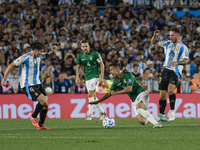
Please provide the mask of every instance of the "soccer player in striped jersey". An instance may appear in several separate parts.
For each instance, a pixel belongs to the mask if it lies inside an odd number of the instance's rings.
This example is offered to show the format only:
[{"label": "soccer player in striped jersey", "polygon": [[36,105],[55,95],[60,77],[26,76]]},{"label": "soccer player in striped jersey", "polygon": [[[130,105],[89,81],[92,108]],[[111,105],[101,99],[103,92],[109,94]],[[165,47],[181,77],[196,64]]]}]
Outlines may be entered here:
[{"label": "soccer player in striped jersey", "polygon": [[174,91],[176,88],[180,79],[180,77],[182,73],[183,65],[184,65],[188,64],[189,54],[187,46],[180,41],[179,38],[181,31],[181,29],[177,27],[172,27],[171,26],[169,36],[170,34],[170,40],[166,41],[158,41],[157,37],[160,35],[160,30],[155,30],[154,35],[151,40],[152,41],[150,42],[156,46],[160,46],[164,48],[165,57],[164,66],[163,64],[164,69],[162,72],[161,77],[159,83],[160,96],[159,105],[161,115],[165,115],[166,99],[167,93],[169,94],[170,106],[171,110],[170,111],[170,115],[169,120],[172,121],[175,119],[175,109],[174,111],[176,97]]},{"label": "soccer player in striped jersey", "polygon": [[[50,128],[45,127],[44,124],[48,108],[48,99],[44,89],[41,84],[39,77],[39,74],[40,62],[42,58],[49,58],[58,50],[58,46],[53,46],[51,51],[47,53],[44,53],[44,46],[41,42],[36,42],[31,45],[31,51],[21,56],[13,62],[8,66],[5,72],[4,78],[3,78],[1,83],[4,85],[6,84],[6,80],[13,67],[18,66],[19,66],[20,74],[19,72],[20,80],[20,85],[29,99],[34,101],[38,101],[38,103],[36,106],[35,110],[31,116],[30,117],[31,120],[33,125],[34,126],[39,130],[45,129],[47,130]],[[40,117],[39,124],[37,120],[37,115],[39,114],[40,111]]]}]

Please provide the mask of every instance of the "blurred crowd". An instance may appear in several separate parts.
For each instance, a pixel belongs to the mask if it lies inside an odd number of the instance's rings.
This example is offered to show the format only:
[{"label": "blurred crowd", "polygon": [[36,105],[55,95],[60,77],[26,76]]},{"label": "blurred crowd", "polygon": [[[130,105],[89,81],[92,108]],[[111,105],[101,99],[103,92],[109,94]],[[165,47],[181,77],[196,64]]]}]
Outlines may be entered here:
[{"label": "blurred crowd", "polygon": [[[180,40],[188,47],[190,55],[190,63],[184,67],[180,84],[175,92],[182,93],[200,92],[200,16],[191,15],[187,12],[183,17],[179,18],[174,12],[178,11],[191,11],[200,9],[200,3],[196,0],[114,0],[57,0],[0,0],[0,79],[4,76],[5,68],[17,58],[31,50],[30,45],[37,40],[45,44],[45,52],[51,51],[52,45],[58,45],[59,51],[49,59],[45,59],[41,64],[41,80],[48,94],[55,93],[87,93],[84,77],[84,69],[82,66],[80,75],[81,80],[79,84],[75,84],[76,60],[78,55],[81,51],[81,41],[88,40],[91,49],[98,51],[101,55],[105,66],[105,80],[99,87],[98,93],[107,93],[114,79],[109,74],[108,66],[113,62],[121,64],[123,70],[127,70],[133,73],[140,84],[149,92],[159,92],[158,88],[158,84],[163,62],[165,58],[163,47],[154,47],[150,41],[155,30],[162,30],[158,40],[168,40],[169,36],[169,27],[176,26],[182,29]],[[6,86],[0,85],[0,93],[23,93],[19,85],[19,68],[14,68],[8,77]],[[98,7],[98,5],[103,5],[103,7]]]}]

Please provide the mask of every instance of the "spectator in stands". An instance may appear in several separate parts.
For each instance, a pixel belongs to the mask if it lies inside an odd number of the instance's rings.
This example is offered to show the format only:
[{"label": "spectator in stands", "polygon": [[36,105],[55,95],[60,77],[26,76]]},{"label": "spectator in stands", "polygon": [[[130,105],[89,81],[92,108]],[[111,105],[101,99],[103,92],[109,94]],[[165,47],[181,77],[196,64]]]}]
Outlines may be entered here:
[{"label": "spectator in stands", "polygon": [[191,90],[191,93],[200,93],[200,77],[198,71],[196,71],[193,76],[193,79],[191,80],[189,85]]},{"label": "spectator in stands", "polygon": [[80,93],[84,94],[85,93],[89,93],[87,91],[86,84],[84,79],[80,79],[80,83],[78,84],[76,84],[75,89],[75,93]]},{"label": "spectator in stands", "polygon": [[143,81],[141,85],[148,93],[152,93],[150,92],[152,91],[147,89],[147,84],[144,82]]},{"label": "spectator in stands", "polygon": [[181,82],[182,89],[182,93],[191,93],[191,90],[189,84],[191,82],[191,78],[192,77],[188,76],[184,79],[185,78],[181,78],[180,82]]},{"label": "spectator in stands", "polygon": [[[72,66],[70,61],[69,58],[64,61],[64,66],[62,67],[62,71],[66,72],[67,76],[70,77],[68,78],[69,80],[75,78],[75,72]],[[69,78],[71,78],[69,79]]]},{"label": "spectator in stands", "polygon": [[54,75],[57,79],[61,71],[61,65],[60,64],[56,64],[56,67],[54,71],[53,72]]},{"label": "spectator in stands", "polygon": [[16,68],[13,68],[13,69],[9,75],[8,77],[10,80],[10,84],[12,85],[14,92],[14,93],[18,93],[19,87],[19,77],[18,72]]},{"label": "spectator in stands", "polygon": [[14,91],[12,85],[10,84],[10,80],[8,77],[6,81],[6,86],[5,86],[1,84],[0,87],[0,94],[14,94]]},{"label": "spectator in stands", "polygon": [[130,71],[131,67],[129,63],[128,65],[128,58],[126,57],[124,57],[122,63],[123,69],[121,70],[126,70]]},{"label": "spectator in stands", "polygon": [[105,79],[104,79],[102,84],[101,82],[98,86],[98,92],[96,93],[102,93],[100,94],[105,93],[106,93],[105,88],[109,88]]},{"label": "spectator in stands", "polygon": [[146,68],[144,71],[143,76],[143,83],[144,81],[147,85],[147,89],[151,91],[152,89],[152,80],[154,77],[152,73],[150,73],[150,68]]},{"label": "spectator in stands", "polygon": [[74,93],[73,87],[72,86],[70,82],[67,78],[67,77],[66,73],[62,72],[61,72],[58,77],[60,79],[58,80],[54,83],[54,89],[55,93]]},{"label": "spectator in stands", "polygon": [[192,10],[195,10],[200,7],[200,2],[199,4],[198,0],[191,0],[190,2],[190,6]]},{"label": "spectator in stands", "polygon": [[[198,53],[200,45],[199,39],[200,35],[197,31],[200,31],[199,27],[200,17],[193,16],[188,12],[181,18],[172,12],[179,10],[195,10],[199,8],[199,0],[151,0],[133,0],[129,1],[125,0],[119,2],[114,0],[106,1],[107,7],[104,11],[98,10],[95,3],[89,0],[83,1],[77,0],[73,2],[68,0],[44,1],[37,3],[33,3],[29,0],[29,3],[18,1],[10,3],[7,1],[3,3],[0,2],[0,67],[1,76],[3,76],[3,72],[9,63],[26,52],[30,52],[30,46],[33,42],[38,40],[44,43],[45,47],[44,52],[51,51],[51,46],[55,44],[61,49],[49,60],[43,60],[41,67],[42,72],[47,71],[47,66],[51,65],[56,78],[60,71],[55,71],[57,64],[62,64],[62,69],[68,73],[73,72],[76,65],[76,58],[81,51],[80,46],[80,42],[84,40],[88,40],[91,48],[100,52],[105,65],[112,61],[122,64],[122,60],[126,60],[126,56],[128,59],[127,67],[129,64],[131,73],[133,70],[133,65],[138,65],[139,73],[142,75],[147,66],[149,67],[149,60],[153,59],[154,53],[158,56],[157,61],[164,62],[164,52],[162,48],[158,48],[148,44],[151,38],[153,30],[160,29],[161,33],[158,40],[168,40],[169,36],[169,26],[182,26],[183,29],[180,38],[189,48],[191,63],[185,68],[187,76],[194,73],[195,69],[199,68],[200,62],[200,58]],[[158,64],[155,70],[160,71],[163,69]],[[74,77],[69,75],[65,78],[69,78]],[[109,77],[109,71],[105,72]],[[100,42],[98,45],[94,41]],[[68,58],[70,62],[65,62]],[[47,72],[40,75],[47,74]],[[60,5],[58,7],[58,1]],[[8,7],[10,9],[4,9]],[[84,77],[84,73],[81,75]]]},{"label": "spectator in stands", "polygon": [[44,81],[43,84],[43,86],[45,90],[45,92],[49,95],[54,93],[54,87],[52,79],[50,76],[47,76]]},{"label": "spectator in stands", "polygon": [[156,52],[153,56],[153,67],[156,71],[161,72],[162,67],[162,63],[158,60],[158,55]]},{"label": "spectator in stands", "polygon": [[135,77],[136,78],[142,78],[142,76],[138,71],[138,65],[134,65],[133,68],[132,73]]},{"label": "spectator in stands", "polygon": [[157,70],[154,69],[154,67],[153,63],[154,65],[153,61],[149,60],[146,62],[148,68],[150,68],[150,72],[153,73]]},{"label": "spectator in stands", "polygon": [[165,3],[163,0],[155,0],[154,4],[153,4],[155,9],[160,10],[164,9]]},{"label": "spectator in stands", "polygon": [[197,47],[196,52],[195,52],[193,57],[196,58],[194,57],[199,56],[200,58],[200,47]]}]

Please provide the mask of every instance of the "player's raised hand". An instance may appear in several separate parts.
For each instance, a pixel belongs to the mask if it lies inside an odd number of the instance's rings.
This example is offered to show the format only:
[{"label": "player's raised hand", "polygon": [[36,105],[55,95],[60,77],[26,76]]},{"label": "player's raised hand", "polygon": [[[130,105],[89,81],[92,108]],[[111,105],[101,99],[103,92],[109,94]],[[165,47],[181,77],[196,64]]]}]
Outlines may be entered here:
[{"label": "player's raised hand", "polygon": [[154,32],[154,36],[159,36],[160,34],[160,30],[155,30]]},{"label": "player's raised hand", "polygon": [[172,61],[170,62],[169,62],[171,67],[173,67],[177,65],[178,65],[178,61]]},{"label": "player's raised hand", "polygon": [[59,48],[58,47],[54,45],[52,48],[52,50],[55,54]]}]

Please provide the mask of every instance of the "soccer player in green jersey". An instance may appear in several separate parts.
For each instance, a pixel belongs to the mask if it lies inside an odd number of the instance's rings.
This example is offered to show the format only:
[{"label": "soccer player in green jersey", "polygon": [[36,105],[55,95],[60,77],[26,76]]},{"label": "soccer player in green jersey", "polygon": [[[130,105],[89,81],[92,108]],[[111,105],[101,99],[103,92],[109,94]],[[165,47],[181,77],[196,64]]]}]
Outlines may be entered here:
[{"label": "soccer player in green jersey", "polygon": [[[83,41],[81,45],[82,52],[78,55],[77,61],[76,78],[76,83],[79,83],[80,80],[79,75],[79,71],[80,65],[83,65],[85,74],[86,85],[88,92],[89,102],[98,101],[98,98],[96,97],[96,93],[98,90],[98,84],[103,82],[104,70],[104,65],[102,59],[100,55],[97,51],[90,50],[90,47],[87,41]],[[100,120],[103,120],[106,114],[100,104],[96,104],[97,109],[100,111],[101,115]],[[89,114],[88,118],[85,119],[87,120],[92,120],[94,106],[89,104]],[[100,75],[99,68],[100,67],[101,74]]]},{"label": "soccer player in green jersey", "polygon": [[109,93],[105,94],[101,99],[95,102],[91,102],[88,104],[96,104],[105,100],[111,96],[113,95],[122,94],[127,94],[130,98],[132,100],[132,104],[134,109],[135,115],[139,123],[143,125],[151,123],[155,126],[152,128],[161,128],[162,126],[159,122],[165,121],[169,122],[169,121],[166,117],[160,116],[153,117],[150,112],[147,111],[149,100],[149,96],[148,92],[144,90],[141,86],[136,80],[134,76],[130,72],[126,71],[122,72],[119,65],[115,63],[114,63],[110,65],[110,72],[113,76],[115,79],[115,80],[112,85],[110,90]]}]

